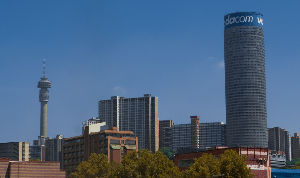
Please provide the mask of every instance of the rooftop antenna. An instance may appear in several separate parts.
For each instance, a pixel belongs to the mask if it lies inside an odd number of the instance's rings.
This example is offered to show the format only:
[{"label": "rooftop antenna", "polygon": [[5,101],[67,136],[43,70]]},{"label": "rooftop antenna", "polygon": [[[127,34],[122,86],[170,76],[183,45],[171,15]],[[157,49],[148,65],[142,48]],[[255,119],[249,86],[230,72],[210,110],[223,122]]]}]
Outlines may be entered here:
[{"label": "rooftop antenna", "polygon": [[45,78],[46,74],[46,59],[43,59],[42,64],[43,62],[42,66],[43,70],[42,71],[43,78]]}]

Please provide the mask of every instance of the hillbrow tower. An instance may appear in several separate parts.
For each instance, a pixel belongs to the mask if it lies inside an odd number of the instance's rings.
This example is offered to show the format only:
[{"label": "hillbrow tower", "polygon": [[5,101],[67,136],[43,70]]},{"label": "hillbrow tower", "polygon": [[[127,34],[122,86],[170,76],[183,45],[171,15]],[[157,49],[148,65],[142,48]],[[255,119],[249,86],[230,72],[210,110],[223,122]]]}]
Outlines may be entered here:
[{"label": "hillbrow tower", "polygon": [[40,123],[40,130],[39,145],[42,146],[41,151],[41,158],[42,162],[45,157],[44,147],[45,145],[45,140],[47,136],[47,103],[49,99],[49,93],[48,88],[51,88],[51,83],[46,76],[45,71],[46,68],[45,61],[43,61],[43,69],[42,76],[39,82],[37,87],[40,88],[39,95],[39,100],[41,103]]},{"label": "hillbrow tower", "polygon": [[264,41],[263,14],[256,12],[238,12],[225,15],[224,20],[224,46],[225,68],[225,82],[226,104],[226,142],[229,147],[243,146],[256,147],[268,147],[267,128],[266,95],[265,62]]}]

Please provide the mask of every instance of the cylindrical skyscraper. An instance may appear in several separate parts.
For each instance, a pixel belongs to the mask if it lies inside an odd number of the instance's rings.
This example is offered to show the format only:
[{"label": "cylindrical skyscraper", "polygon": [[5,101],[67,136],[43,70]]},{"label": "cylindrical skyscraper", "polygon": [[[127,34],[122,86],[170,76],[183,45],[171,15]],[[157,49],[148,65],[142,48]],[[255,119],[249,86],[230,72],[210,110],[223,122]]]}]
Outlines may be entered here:
[{"label": "cylindrical skyscraper", "polygon": [[268,147],[267,132],[266,92],[265,67],[264,37],[263,20],[263,16],[261,13],[253,12],[238,12],[236,13],[227,14],[224,18],[224,46],[225,68],[226,114],[226,142],[229,147],[243,146],[256,147]]}]

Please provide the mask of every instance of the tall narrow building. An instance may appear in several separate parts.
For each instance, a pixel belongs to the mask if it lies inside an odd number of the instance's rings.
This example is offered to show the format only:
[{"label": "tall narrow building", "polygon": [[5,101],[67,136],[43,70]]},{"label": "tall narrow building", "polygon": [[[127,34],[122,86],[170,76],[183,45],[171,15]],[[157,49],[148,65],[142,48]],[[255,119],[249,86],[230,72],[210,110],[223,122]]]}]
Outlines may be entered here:
[{"label": "tall narrow building", "polygon": [[138,145],[139,149],[147,149],[153,152],[157,151],[159,147],[159,130],[158,107],[158,97],[151,96],[150,94],[145,94],[144,97],[130,98],[115,96],[108,100],[99,100],[99,117],[101,122],[106,122],[106,124],[109,128],[116,127],[121,131],[127,130],[129,131],[133,131],[138,138]]},{"label": "tall narrow building", "polygon": [[267,126],[266,95],[265,62],[264,40],[263,15],[257,12],[238,12],[227,14],[224,18],[224,46],[225,68],[225,82],[226,104],[226,140],[229,147],[245,146],[252,147],[268,147]]},{"label": "tall narrow building", "polygon": [[172,144],[170,137],[171,139],[171,134],[172,133],[168,132],[168,129],[172,127],[173,125],[174,127],[174,123],[173,120],[160,120],[159,123],[159,146],[160,150],[162,148],[171,148]]},{"label": "tall narrow building", "polygon": [[272,151],[281,151],[285,153],[286,159],[287,160],[291,161],[291,137],[288,131],[279,127],[275,127],[273,128],[269,128],[268,131],[268,148]]},{"label": "tall narrow building", "polygon": [[45,65],[45,61],[43,61],[43,74],[39,82],[37,87],[40,88],[39,95],[39,100],[41,103],[40,123],[40,129],[39,144],[41,147],[41,160],[44,161],[45,161],[45,140],[47,137],[47,105],[49,98],[49,92],[48,88],[51,88],[51,83],[46,76],[45,71],[46,66]]},{"label": "tall narrow building", "polygon": [[292,156],[292,160],[294,160],[300,158],[300,137],[298,133],[294,133],[294,136],[291,137],[291,146]]}]

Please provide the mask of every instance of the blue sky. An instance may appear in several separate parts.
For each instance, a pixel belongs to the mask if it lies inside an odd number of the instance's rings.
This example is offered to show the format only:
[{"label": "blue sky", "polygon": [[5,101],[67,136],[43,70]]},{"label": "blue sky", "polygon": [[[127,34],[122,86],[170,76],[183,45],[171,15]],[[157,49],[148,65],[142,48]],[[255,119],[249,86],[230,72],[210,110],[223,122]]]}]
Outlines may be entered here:
[{"label": "blue sky", "polygon": [[79,135],[81,131],[81,122],[93,116],[98,116],[98,100],[107,99],[114,95],[137,97],[149,93],[159,97],[159,116],[161,120],[171,119],[178,123],[188,123],[190,115],[200,115],[202,122],[225,121],[225,110],[223,32],[223,17],[226,13],[240,11],[258,11],[264,14],[266,61],[267,93],[268,127],[280,126],[292,132],[300,132],[300,84],[299,79],[300,57],[299,12],[300,2],[294,1],[287,3],[283,1],[200,1],[154,0],[150,1],[138,0],[85,1],[67,0],[36,0],[20,1],[0,1],[0,142],[13,141],[30,141],[39,135],[40,104],[38,98],[37,83],[41,75],[42,59],[47,59],[47,75],[53,86],[50,90],[50,99],[48,105],[48,136],[52,137],[59,133],[67,137]]}]

